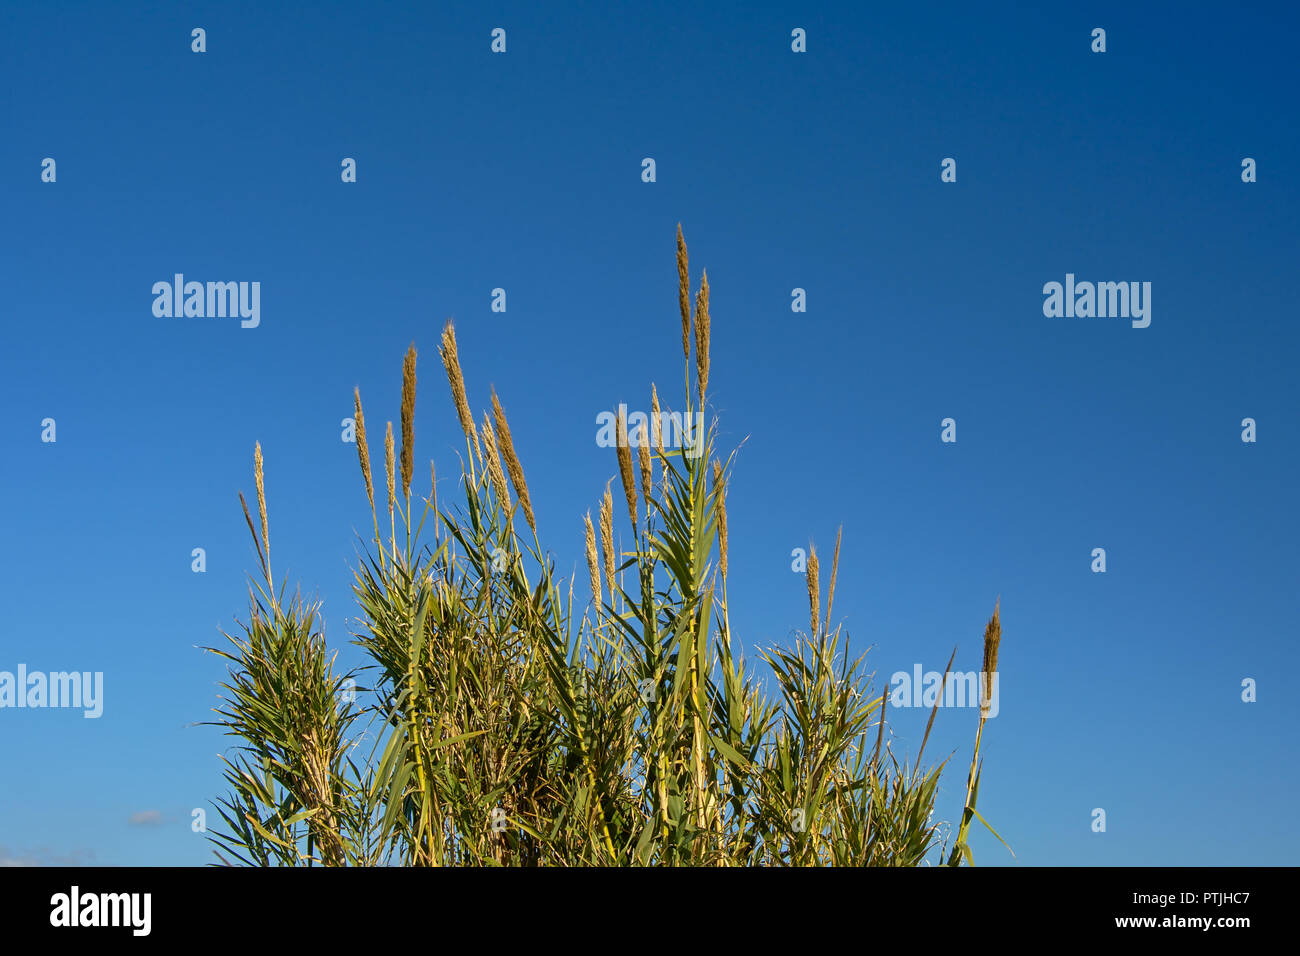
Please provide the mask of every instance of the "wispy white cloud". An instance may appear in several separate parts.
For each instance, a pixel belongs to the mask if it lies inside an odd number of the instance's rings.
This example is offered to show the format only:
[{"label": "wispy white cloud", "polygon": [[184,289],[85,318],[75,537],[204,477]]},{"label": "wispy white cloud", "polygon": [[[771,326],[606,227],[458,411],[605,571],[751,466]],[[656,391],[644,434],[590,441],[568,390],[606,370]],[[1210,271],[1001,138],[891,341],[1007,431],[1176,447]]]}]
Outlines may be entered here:
[{"label": "wispy white cloud", "polygon": [[0,844],[0,868],[11,867],[74,866],[94,865],[95,851],[90,849],[79,849],[61,853],[55,852],[46,847],[24,850],[17,850]]}]

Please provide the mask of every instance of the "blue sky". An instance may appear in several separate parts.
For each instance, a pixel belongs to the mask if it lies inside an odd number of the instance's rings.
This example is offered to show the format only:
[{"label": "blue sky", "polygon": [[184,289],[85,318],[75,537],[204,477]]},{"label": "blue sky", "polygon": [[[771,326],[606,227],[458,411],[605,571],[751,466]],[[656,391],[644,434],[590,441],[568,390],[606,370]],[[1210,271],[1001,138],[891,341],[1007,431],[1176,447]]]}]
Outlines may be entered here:
[{"label": "blue sky", "polygon": [[[509,416],[544,539],[562,569],[581,568],[582,521],[617,466],[594,441],[597,414],[620,403],[647,409],[651,380],[676,401],[682,374],[672,237],[682,222],[695,277],[706,266],[713,294],[712,399],[724,448],[744,441],[729,494],[731,624],[750,649],[789,642],[807,620],[806,594],[790,553],[813,539],[824,556],[845,527],[835,612],[881,682],[898,669],[979,669],[983,625],[1002,596],[1001,711],[986,729],[980,809],[1016,850],[1014,861],[986,832],[973,839],[978,864],[1291,864],[1300,846],[1295,772],[1297,552],[1294,281],[1297,243],[1294,10],[1266,15],[1196,6],[1097,4],[1071,10],[788,4],[310,4],[9,4],[0,33],[0,232],[5,442],[0,669],[104,671],[104,716],[65,710],[0,710],[0,861],[202,865],[213,857],[189,817],[222,791],[219,735],[207,726],[223,667],[200,651],[244,613],[253,555],[235,492],[252,493],[252,444],[264,447],[275,567],[324,603],[327,639],[355,664],[350,566],[369,521],[353,446],[339,439],[357,385],[372,423],[397,418],[402,350],[413,340],[421,353],[415,455],[451,475],[459,433],[435,351],[442,321],[454,317],[472,405],[482,410],[494,382]],[[173,277],[261,282],[261,323],[153,316],[151,286]],[[1152,322],[1043,316],[1043,285],[1070,273],[1080,280],[1152,282]],[[973,710],[941,710],[926,758],[956,754],[940,793],[939,815],[957,817],[976,720]],[[927,714],[895,711],[896,752],[915,753]],[[489,52],[492,28],[507,30],[507,53]],[[357,183],[340,182],[342,158],[357,159]],[[207,53],[191,53],[191,28],[207,30]],[[1107,52],[1090,52],[1092,28],[1107,29]],[[940,182],[942,158],[957,159],[957,182]],[[1241,182],[1242,157],[1257,160],[1258,182]],[[807,54],[790,51],[793,28],[807,30]],[[190,571],[192,548],[206,549],[207,573]],[[1093,548],[1106,548],[1107,573],[1091,573]],[[489,310],[495,287],[507,289],[507,313]],[[957,420],[957,443],[939,441],[945,417]],[[57,182],[41,182],[42,158],[57,160]],[[793,288],[807,290],[807,313],[791,312]],[[641,182],[642,158],[656,159],[657,182]],[[1244,417],[1257,420],[1258,441],[1241,442]],[[41,442],[42,419],[56,419],[57,442]],[[1258,702],[1241,702],[1246,677],[1258,680]],[[1106,833],[1090,830],[1095,807],[1107,811]]]}]

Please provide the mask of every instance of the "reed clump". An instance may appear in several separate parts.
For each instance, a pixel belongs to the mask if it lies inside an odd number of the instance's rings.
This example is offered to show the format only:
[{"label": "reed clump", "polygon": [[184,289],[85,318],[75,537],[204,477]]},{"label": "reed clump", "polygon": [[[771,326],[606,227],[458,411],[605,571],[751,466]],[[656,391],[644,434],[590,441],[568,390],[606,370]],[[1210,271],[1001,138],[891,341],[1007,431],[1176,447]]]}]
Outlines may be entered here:
[{"label": "reed clump", "polygon": [[[496,388],[479,427],[471,412],[453,324],[442,328],[439,352],[465,445],[456,505],[440,506],[431,461],[428,494],[413,501],[416,348],[403,356],[399,455],[390,421],[384,448],[389,534],[381,535],[360,393],[354,390],[357,449],[374,534],[354,572],[360,627],[352,636],[370,663],[362,672],[335,675],[315,608],[272,590],[262,453],[254,451],[260,530],[243,504],[261,568],[244,634],[219,651],[231,670],[216,722],[240,744],[226,763],[227,796],[218,803],[226,829],[212,835],[222,861],[254,865],[793,865],[896,866],[973,863],[969,840],[981,773],[982,709],[958,829],[931,821],[943,762],[924,771],[920,763],[935,711],[913,765],[896,757],[885,731],[886,690],[872,691],[864,655],[851,658],[844,628],[832,621],[842,537],[838,532],[823,611],[819,559],[813,546],[807,561],[809,632],[761,654],[774,694],[734,650],[730,623],[727,491],[736,455],[715,453],[716,423],[708,426],[690,450],[664,446],[659,392],[651,385],[651,423],[632,436],[620,411],[615,457],[594,520],[589,509],[582,520],[588,595],[577,597],[542,544],[521,461]],[[693,294],[685,241],[679,225],[675,246],[686,382],[680,410],[689,422],[709,397],[711,308],[706,274]],[[983,699],[987,702],[1002,640],[998,604],[985,630]],[[614,476],[622,485],[629,525],[615,529]]]}]

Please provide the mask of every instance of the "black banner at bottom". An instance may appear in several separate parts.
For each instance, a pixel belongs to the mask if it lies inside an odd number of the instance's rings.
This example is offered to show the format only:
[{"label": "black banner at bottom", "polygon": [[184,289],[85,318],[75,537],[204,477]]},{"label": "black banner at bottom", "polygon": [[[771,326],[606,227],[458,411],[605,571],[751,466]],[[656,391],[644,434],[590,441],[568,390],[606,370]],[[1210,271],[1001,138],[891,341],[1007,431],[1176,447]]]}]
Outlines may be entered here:
[{"label": "black banner at bottom", "polygon": [[372,939],[387,926],[411,931],[437,920],[446,929],[489,930],[494,944],[546,941],[561,925],[577,939],[650,943],[672,941],[681,928],[702,923],[722,933],[721,939],[767,933],[776,919],[820,948],[840,937],[860,945],[880,931],[893,940],[986,939],[990,944],[1051,939],[1130,938],[1184,945],[1194,937],[1229,946],[1257,932],[1286,933],[1288,921],[1283,915],[1296,876],[1291,868],[1019,868],[844,870],[821,869],[639,870],[423,870],[401,869],[62,868],[0,869],[0,923],[7,943],[75,937],[78,942],[180,943],[221,934],[242,942],[338,943]]}]

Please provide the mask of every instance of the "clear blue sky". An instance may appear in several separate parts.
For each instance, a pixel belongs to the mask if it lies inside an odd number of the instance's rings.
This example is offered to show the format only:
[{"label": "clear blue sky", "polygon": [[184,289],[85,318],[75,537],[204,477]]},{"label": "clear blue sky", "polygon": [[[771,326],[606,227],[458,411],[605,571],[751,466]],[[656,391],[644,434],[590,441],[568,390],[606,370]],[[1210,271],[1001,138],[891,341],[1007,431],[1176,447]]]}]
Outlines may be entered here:
[{"label": "clear blue sky", "polygon": [[[1297,244],[1295,11],[1104,3],[1074,10],[787,4],[133,4],[8,4],[0,31],[0,268],[4,429],[0,669],[104,671],[105,713],[0,710],[0,860],[200,865],[213,857],[189,816],[223,790],[211,713],[223,666],[198,650],[243,616],[254,558],[235,492],[251,493],[253,442],[265,448],[274,566],[324,602],[328,640],[355,664],[350,565],[369,521],[354,450],[339,434],[359,385],[374,432],[398,412],[402,350],[421,349],[415,456],[450,476],[459,435],[435,350],[442,321],[455,317],[472,405],[482,409],[495,382],[510,419],[544,538],[562,568],[581,567],[582,519],[617,466],[594,441],[596,414],[621,402],[646,409],[651,380],[675,398],[682,382],[672,236],[682,221],[695,276],[707,266],[713,293],[713,399],[725,447],[746,439],[729,496],[732,624],[750,648],[787,643],[808,618],[804,584],[789,555],[813,538],[826,556],[845,527],[836,610],[879,678],[913,667],[979,669],[983,624],[1002,595],[1001,712],[986,730],[981,810],[1017,850],[1014,862],[985,832],[974,834],[979,864],[1284,864],[1296,859],[1296,624],[1298,557],[1295,280]],[[153,316],[151,286],[180,272],[192,279],[261,281],[261,324]],[[1042,286],[1070,273],[1082,280],[1152,282],[1152,322],[1044,317]],[[957,816],[976,714],[941,710],[927,758],[955,751],[938,814]],[[926,714],[897,711],[895,750],[915,753]],[[342,157],[357,159],[358,182],[340,182]],[[957,159],[958,182],[940,183],[942,158]],[[191,53],[191,28],[207,29],[207,53]],[[489,311],[492,288],[507,289],[508,312]],[[1258,183],[1241,182],[1242,157],[1258,161]],[[943,418],[957,420],[957,444],[939,442]],[[507,29],[507,54],[488,51],[496,26]],[[1107,53],[1090,52],[1092,28],[1107,29]],[[1258,680],[1258,703],[1240,701],[1244,677]],[[207,573],[190,572],[192,548],[206,548]],[[807,30],[808,53],[790,52],[793,28]],[[1107,573],[1089,571],[1094,547],[1107,549]],[[1258,442],[1241,442],[1242,418],[1258,421]],[[807,313],[791,313],[793,288],[807,289]],[[642,158],[657,160],[657,183],[641,182]],[[41,183],[42,158],[57,160],[57,182]],[[1107,833],[1090,831],[1094,807],[1107,810]],[[57,443],[39,440],[45,417],[57,420]]]}]

